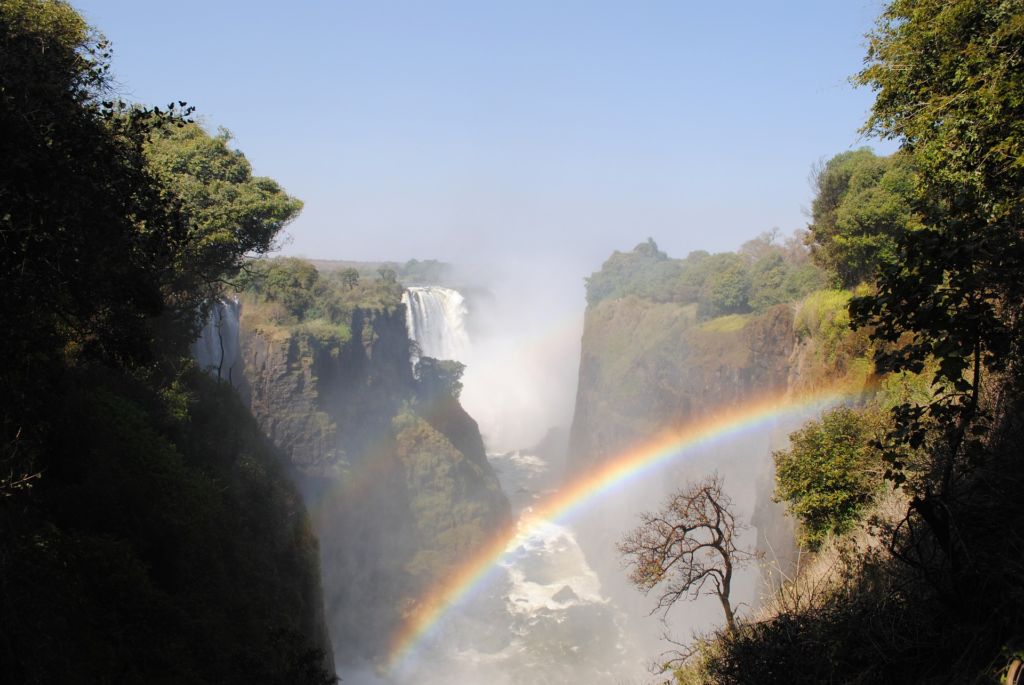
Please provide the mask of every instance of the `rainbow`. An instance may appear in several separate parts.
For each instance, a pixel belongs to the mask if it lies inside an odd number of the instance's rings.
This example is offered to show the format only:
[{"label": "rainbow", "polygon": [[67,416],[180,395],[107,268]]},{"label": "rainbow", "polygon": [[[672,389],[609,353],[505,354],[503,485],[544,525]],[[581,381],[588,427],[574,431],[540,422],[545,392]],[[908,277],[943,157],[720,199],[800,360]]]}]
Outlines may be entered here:
[{"label": "rainbow", "polygon": [[428,591],[406,617],[391,641],[388,662],[389,668],[396,668],[407,655],[430,631],[451,608],[457,605],[477,588],[507,552],[515,548],[519,541],[526,539],[540,522],[566,519],[584,506],[626,483],[637,479],[666,464],[698,449],[768,425],[782,418],[806,416],[834,405],[850,396],[850,391],[833,387],[796,398],[777,395],[763,398],[684,426],[609,460],[594,471],[565,486],[558,492],[521,515],[519,521],[503,528]]}]

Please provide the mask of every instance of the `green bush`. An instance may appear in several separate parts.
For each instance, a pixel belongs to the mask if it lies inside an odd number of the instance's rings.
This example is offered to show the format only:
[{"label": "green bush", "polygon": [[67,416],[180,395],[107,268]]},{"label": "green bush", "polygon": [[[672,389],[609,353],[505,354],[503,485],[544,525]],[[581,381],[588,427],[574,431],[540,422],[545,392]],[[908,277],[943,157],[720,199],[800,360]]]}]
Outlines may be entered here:
[{"label": "green bush", "polygon": [[776,466],[776,501],[785,502],[787,509],[800,523],[800,542],[811,549],[817,549],[828,536],[844,533],[851,529],[873,497],[881,482],[880,462],[869,444],[877,432],[876,419],[871,414],[844,407],[824,413],[819,421],[812,421],[790,435],[790,448],[773,453]]}]

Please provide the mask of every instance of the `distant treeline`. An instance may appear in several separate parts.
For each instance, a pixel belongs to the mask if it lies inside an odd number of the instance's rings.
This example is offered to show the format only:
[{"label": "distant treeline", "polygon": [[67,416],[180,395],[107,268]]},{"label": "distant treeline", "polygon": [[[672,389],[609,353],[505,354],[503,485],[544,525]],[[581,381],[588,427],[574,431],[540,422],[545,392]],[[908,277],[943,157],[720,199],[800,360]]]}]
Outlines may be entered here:
[{"label": "distant treeline", "polygon": [[586,282],[588,303],[631,295],[657,302],[698,303],[701,318],[762,311],[774,305],[795,301],[822,287],[849,288],[870,279],[881,266],[895,262],[898,237],[920,225],[911,208],[916,178],[910,158],[903,154],[879,157],[866,147],[836,155],[815,169],[814,178],[817,191],[812,208],[812,220],[808,227],[780,240],[778,231],[766,232],[742,245],[738,251],[712,254],[695,250],[682,259],[671,259],[650,239],[626,253],[616,251]]},{"label": "distant treeline", "polygon": [[586,282],[588,304],[595,304],[601,300],[632,295],[656,302],[698,303],[700,316],[706,318],[761,310],[780,303],[793,301],[827,283],[825,273],[811,262],[809,251],[798,234],[779,244],[774,233],[766,233],[742,246],[739,252],[710,254],[704,251],[693,252],[683,259],[670,259],[651,239],[638,245],[630,252],[616,252]]}]

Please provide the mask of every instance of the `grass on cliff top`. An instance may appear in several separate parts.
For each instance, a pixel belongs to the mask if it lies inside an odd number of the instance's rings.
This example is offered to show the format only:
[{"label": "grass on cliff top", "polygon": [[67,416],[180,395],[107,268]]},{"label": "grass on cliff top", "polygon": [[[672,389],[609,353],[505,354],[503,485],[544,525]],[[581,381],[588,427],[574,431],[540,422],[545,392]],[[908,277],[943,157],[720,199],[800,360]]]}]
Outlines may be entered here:
[{"label": "grass on cliff top", "polygon": [[727,333],[736,332],[743,329],[751,319],[752,315],[748,314],[733,314],[719,317],[706,321],[700,325],[700,330],[704,332],[723,333]]},{"label": "grass on cliff top", "polygon": [[799,305],[794,324],[795,331],[798,337],[803,338],[810,337],[833,342],[842,337],[849,329],[850,322],[848,304],[852,296],[851,291],[841,290],[819,290],[808,295]]}]

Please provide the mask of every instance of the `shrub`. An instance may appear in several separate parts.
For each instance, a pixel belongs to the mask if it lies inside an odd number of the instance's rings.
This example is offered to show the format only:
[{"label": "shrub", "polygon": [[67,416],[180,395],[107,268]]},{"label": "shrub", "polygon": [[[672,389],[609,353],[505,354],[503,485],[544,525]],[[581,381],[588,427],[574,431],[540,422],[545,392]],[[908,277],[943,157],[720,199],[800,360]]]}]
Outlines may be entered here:
[{"label": "shrub", "polygon": [[776,466],[776,501],[786,502],[787,510],[801,523],[800,542],[813,550],[817,549],[828,536],[847,532],[859,519],[866,505],[870,503],[881,482],[876,466],[877,456],[869,444],[877,430],[875,414],[842,407],[823,414],[820,421],[812,421],[790,435],[790,448],[773,453]]}]

